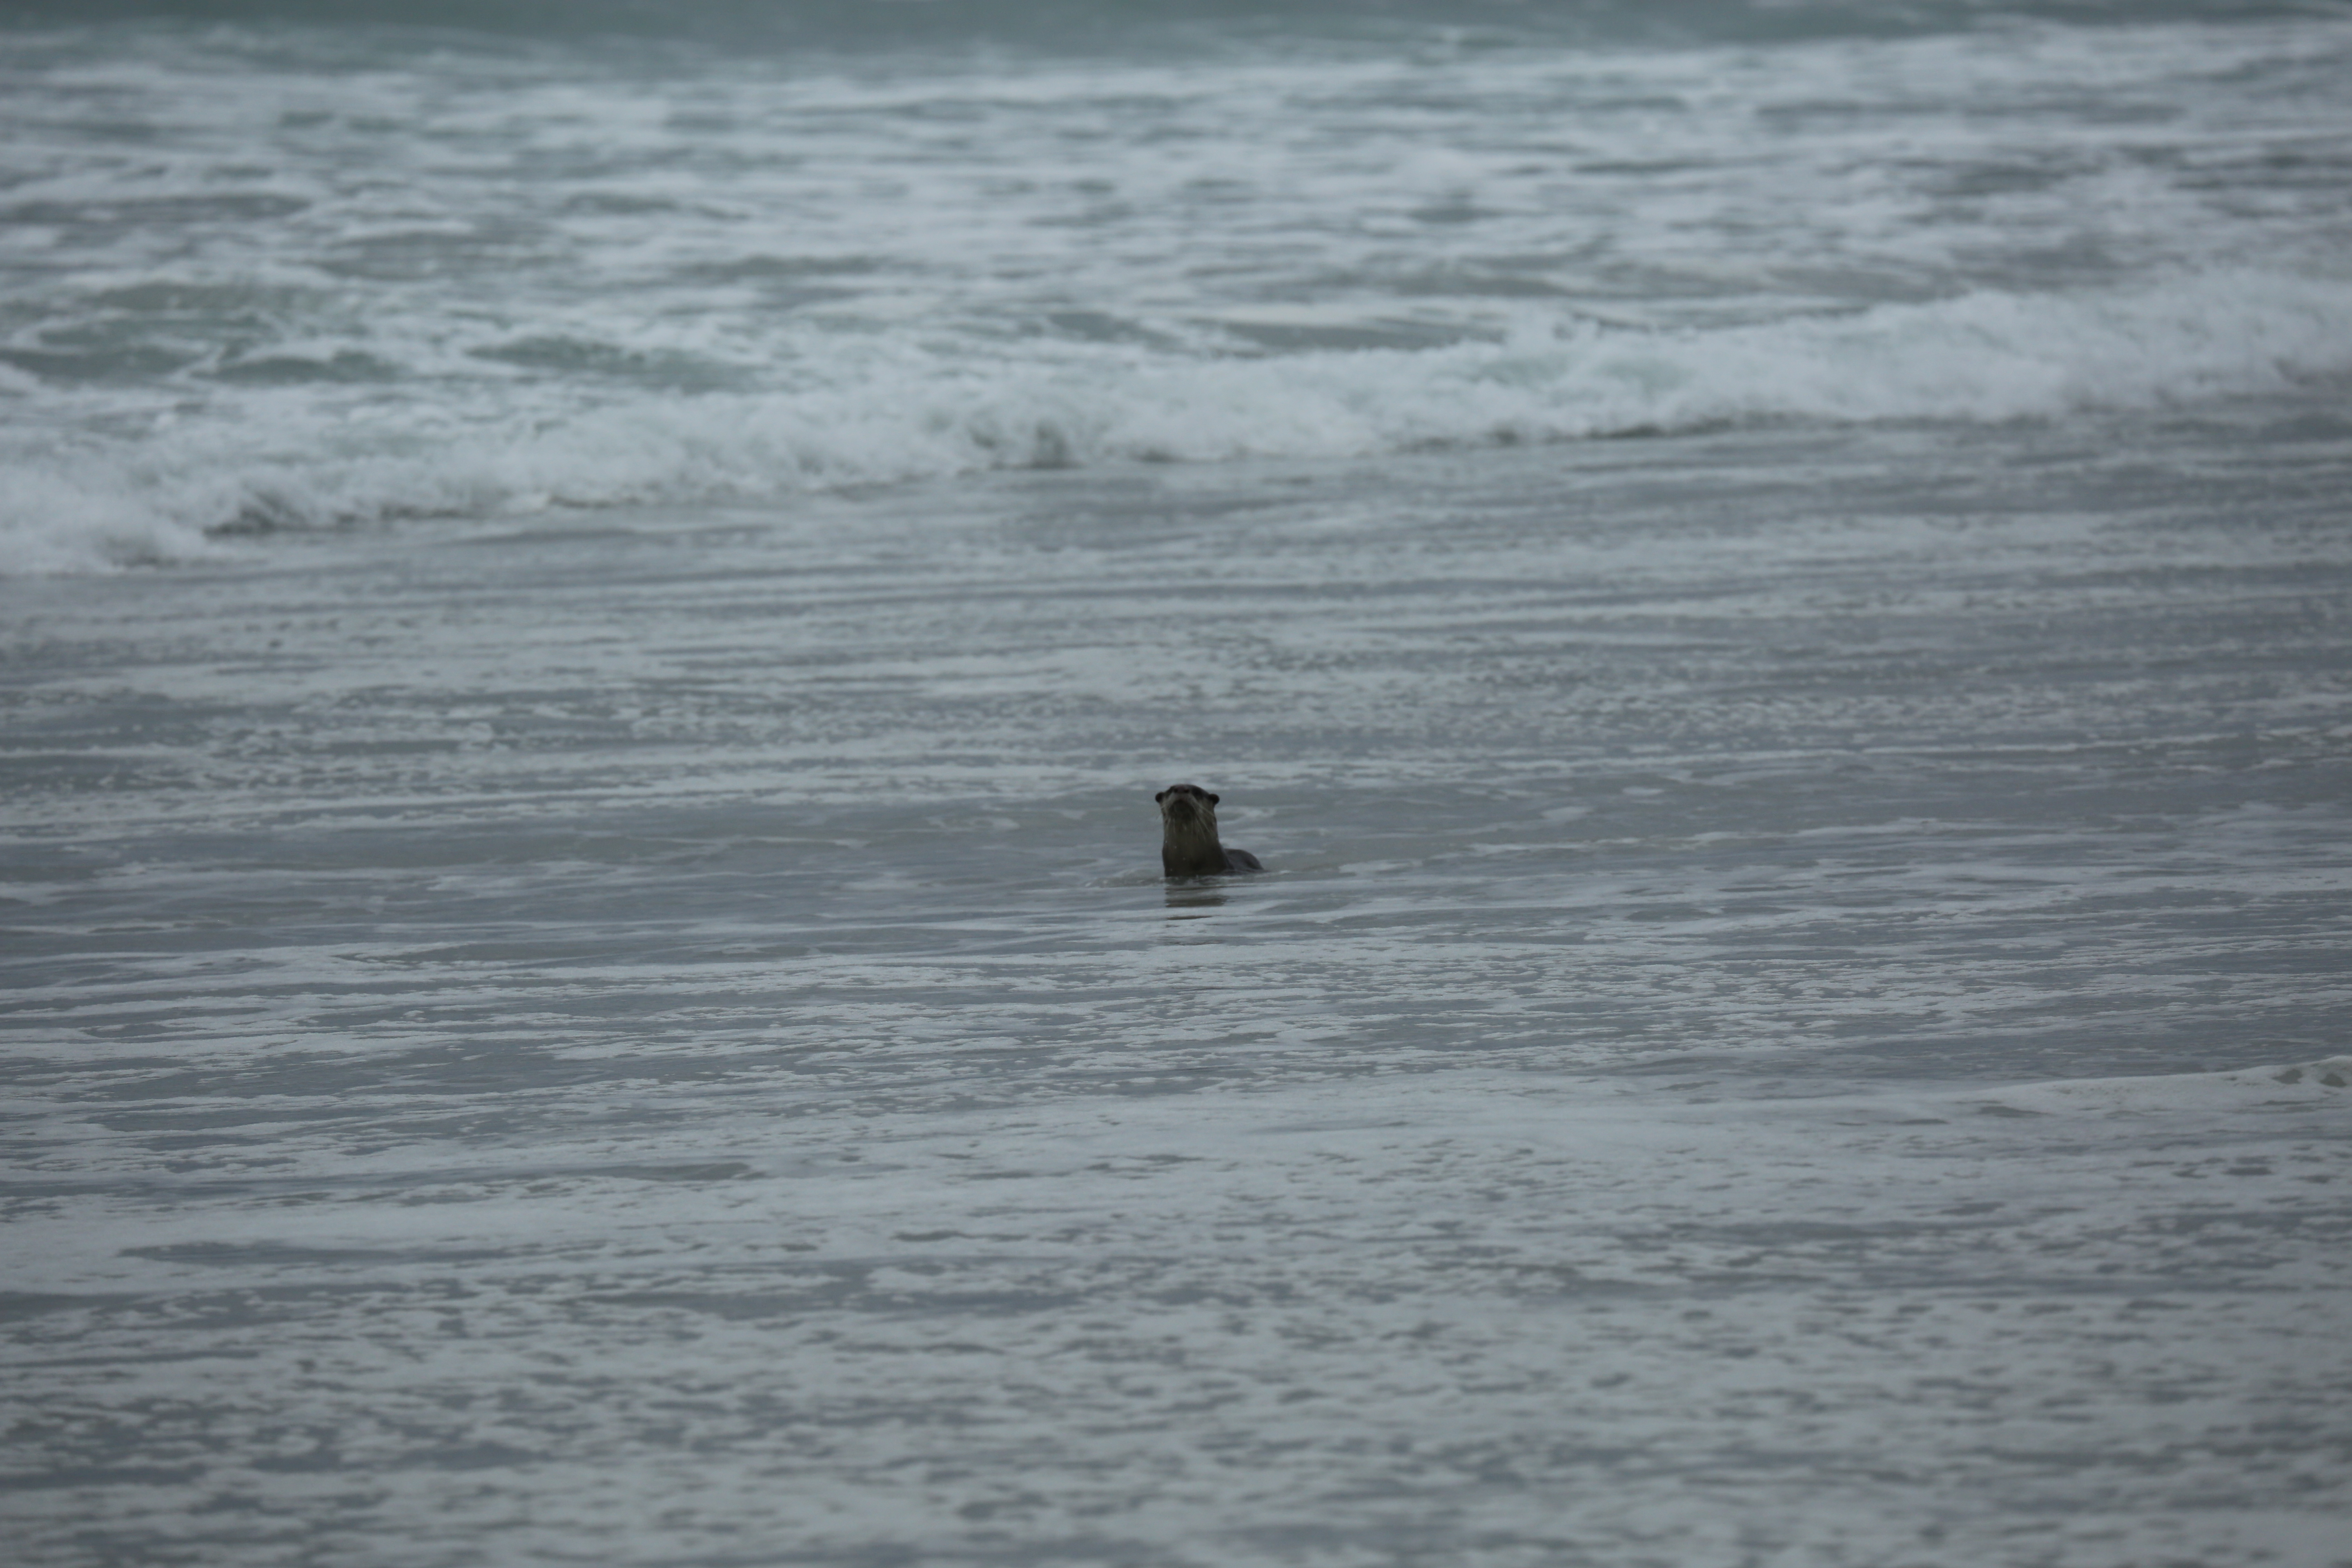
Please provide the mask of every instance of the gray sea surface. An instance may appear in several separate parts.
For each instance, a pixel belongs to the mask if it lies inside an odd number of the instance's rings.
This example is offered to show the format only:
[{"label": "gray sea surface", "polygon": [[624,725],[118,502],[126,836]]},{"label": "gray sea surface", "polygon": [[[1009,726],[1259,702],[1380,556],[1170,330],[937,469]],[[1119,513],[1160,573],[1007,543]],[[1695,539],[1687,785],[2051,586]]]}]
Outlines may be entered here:
[{"label": "gray sea surface", "polygon": [[[2352,1568],[2352,14],[2337,4],[1763,0],[1569,3],[667,0],[27,0],[0,7],[0,1557],[9,1568],[471,1568],[478,1564],[1039,1568]],[[1264,875],[1163,879],[1154,792],[1201,784]]]},{"label": "gray sea surface", "polygon": [[[640,510],[547,526],[466,520],[306,537],[168,574],[5,582],[6,1518],[26,1563],[2338,1563],[2352,1507],[2345,948],[2352,920],[2352,542],[2341,526],[2352,430],[2298,404],[2060,428],[1765,431],[1377,461],[1035,474],[846,494],[778,510]],[[1181,777],[1222,792],[1226,837],[1265,858],[1263,877],[1163,881],[1151,793]]]}]

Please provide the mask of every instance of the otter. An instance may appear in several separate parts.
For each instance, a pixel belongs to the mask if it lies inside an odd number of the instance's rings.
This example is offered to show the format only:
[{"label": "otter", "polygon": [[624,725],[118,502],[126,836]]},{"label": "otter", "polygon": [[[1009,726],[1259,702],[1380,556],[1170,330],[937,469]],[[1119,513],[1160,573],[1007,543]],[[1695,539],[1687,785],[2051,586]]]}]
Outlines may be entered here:
[{"label": "otter", "polygon": [[1221,797],[1190,784],[1177,784],[1155,795],[1163,821],[1162,860],[1164,874],[1172,877],[1262,871],[1262,863],[1251,852],[1221,845],[1213,808]]}]

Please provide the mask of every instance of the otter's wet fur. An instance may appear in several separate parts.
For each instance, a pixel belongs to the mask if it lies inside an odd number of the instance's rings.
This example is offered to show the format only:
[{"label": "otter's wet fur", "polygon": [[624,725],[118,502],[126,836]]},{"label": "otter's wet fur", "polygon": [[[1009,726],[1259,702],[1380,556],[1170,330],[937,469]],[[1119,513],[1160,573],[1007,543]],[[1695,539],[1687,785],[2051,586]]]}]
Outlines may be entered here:
[{"label": "otter's wet fur", "polygon": [[1162,863],[1164,874],[1171,877],[1262,871],[1262,862],[1249,851],[1223,847],[1219,838],[1214,808],[1220,797],[1191,784],[1177,784],[1156,795],[1163,823]]}]

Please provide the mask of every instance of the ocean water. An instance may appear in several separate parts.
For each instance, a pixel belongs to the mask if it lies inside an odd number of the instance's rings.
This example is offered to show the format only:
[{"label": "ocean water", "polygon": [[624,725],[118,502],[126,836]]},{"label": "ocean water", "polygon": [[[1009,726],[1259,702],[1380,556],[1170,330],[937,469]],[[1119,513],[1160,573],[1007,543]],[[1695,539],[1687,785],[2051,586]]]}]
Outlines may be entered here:
[{"label": "ocean water", "polygon": [[[26,5],[0,22],[0,1528],[26,1564],[2063,1565],[2352,1563],[2352,15],[2339,6],[1634,5]],[[1264,876],[1163,879],[1152,792],[1198,781]]]}]

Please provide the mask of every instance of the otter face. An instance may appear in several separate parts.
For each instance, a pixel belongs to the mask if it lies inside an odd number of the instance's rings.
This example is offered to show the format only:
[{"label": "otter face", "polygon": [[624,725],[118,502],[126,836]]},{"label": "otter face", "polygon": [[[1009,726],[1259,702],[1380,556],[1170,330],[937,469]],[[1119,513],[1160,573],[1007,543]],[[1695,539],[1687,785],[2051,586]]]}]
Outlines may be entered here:
[{"label": "otter face", "polygon": [[1189,823],[1205,816],[1213,819],[1213,808],[1220,797],[1192,784],[1178,784],[1160,792],[1154,796],[1165,819],[1172,823]]}]

